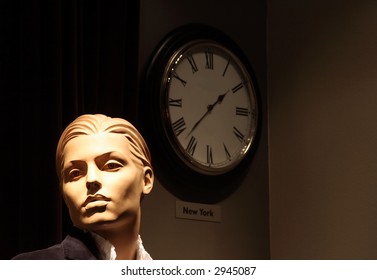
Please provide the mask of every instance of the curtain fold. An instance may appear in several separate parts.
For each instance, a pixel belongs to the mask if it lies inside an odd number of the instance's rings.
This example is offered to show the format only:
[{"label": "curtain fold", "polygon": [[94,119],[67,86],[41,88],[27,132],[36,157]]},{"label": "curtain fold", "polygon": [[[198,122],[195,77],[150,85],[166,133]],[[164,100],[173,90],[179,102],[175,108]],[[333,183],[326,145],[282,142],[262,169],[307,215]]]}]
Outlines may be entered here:
[{"label": "curtain fold", "polygon": [[0,218],[2,222],[0,238],[0,259],[9,259],[17,253],[46,247],[60,241],[70,226],[70,221],[59,191],[57,177],[55,171],[55,148],[62,129],[78,115],[86,113],[101,113],[113,116],[122,117],[134,122],[137,114],[137,62],[139,2],[134,0],[112,1],[87,1],[61,0],[35,1],[7,0],[0,3],[0,30],[2,35],[0,46],[0,71],[1,115],[6,127],[2,130],[3,158],[1,173],[2,180]]}]

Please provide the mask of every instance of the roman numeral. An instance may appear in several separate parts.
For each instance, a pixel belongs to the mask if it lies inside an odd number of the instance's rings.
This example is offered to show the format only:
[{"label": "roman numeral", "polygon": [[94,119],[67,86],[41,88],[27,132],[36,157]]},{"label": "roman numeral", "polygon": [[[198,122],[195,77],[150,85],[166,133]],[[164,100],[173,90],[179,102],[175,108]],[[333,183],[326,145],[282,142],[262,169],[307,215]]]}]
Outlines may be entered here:
[{"label": "roman numeral", "polygon": [[242,82],[240,83],[234,87],[232,89],[233,94],[234,93],[241,89],[242,87],[243,89],[243,83]]},{"label": "roman numeral", "polygon": [[207,162],[209,165],[213,164],[213,161],[212,148],[210,145],[207,145]]},{"label": "roman numeral", "polygon": [[194,74],[198,71],[198,68],[194,59],[192,55],[190,54],[188,54],[187,58],[192,68],[193,75]]},{"label": "roman numeral", "polygon": [[206,69],[210,69],[213,70],[214,68],[213,56],[213,52],[209,50],[208,50],[206,51],[205,52],[206,63],[205,67]]},{"label": "roman numeral", "polygon": [[226,65],[224,70],[222,76],[226,76],[225,75],[228,69],[230,62],[230,58],[229,58]]},{"label": "roman numeral", "polygon": [[234,126],[233,128],[233,132],[234,134],[240,142],[244,142],[244,140],[245,136]]},{"label": "roman numeral", "polygon": [[178,107],[182,107],[182,99],[175,99],[169,98],[168,105],[171,106]]},{"label": "roman numeral", "polygon": [[231,161],[229,160],[231,160],[231,156],[226,145],[223,143],[223,145],[225,153],[227,160]]},{"label": "roman numeral", "polygon": [[179,136],[186,128],[185,122],[182,116],[181,118],[176,121],[173,124],[172,122],[172,127],[174,132],[176,136]]},{"label": "roman numeral", "polygon": [[192,136],[190,139],[188,144],[186,148],[186,152],[192,156],[193,156],[194,153],[197,145],[197,141],[195,137]]},{"label": "roman numeral", "polygon": [[174,72],[173,77],[180,81],[183,86],[185,87],[187,83],[185,80],[180,77],[179,76],[176,72]]},{"label": "roman numeral", "polygon": [[248,109],[247,108],[237,107],[236,108],[236,115],[241,116],[249,116],[249,112],[250,113]]}]

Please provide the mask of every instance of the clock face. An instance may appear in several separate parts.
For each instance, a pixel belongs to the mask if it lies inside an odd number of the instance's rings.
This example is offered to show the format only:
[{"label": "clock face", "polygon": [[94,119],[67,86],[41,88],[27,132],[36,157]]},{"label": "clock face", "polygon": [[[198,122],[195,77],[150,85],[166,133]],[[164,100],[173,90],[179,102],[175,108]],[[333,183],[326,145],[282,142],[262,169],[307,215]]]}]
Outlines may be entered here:
[{"label": "clock face", "polygon": [[164,83],[161,96],[161,108],[164,115],[164,128],[169,140],[170,144],[183,162],[192,169],[205,175],[214,175],[226,173],[236,167],[245,156],[253,142],[256,133],[258,112],[256,95],[252,79],[244,65],[235,54],[225,47],[213,41],[200,40],[187,43],[174,53],[165,69],[164,78]]}]

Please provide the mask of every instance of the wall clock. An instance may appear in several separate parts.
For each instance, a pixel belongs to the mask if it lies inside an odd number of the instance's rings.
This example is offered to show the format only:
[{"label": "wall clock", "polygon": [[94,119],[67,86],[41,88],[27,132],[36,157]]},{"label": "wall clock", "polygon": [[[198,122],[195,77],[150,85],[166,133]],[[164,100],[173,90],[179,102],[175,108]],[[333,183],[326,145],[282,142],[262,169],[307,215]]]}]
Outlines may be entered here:
[{"label": "wall clock", "polygon": [[147,110],[141,110],[143,116],[150,116],[142,121],[148,124],[146,130],[148,137],[148,143],[153,145],[152,156],[159,158],[157,168],[161,170],[166,182],[174,194],[190,200],[217,200],[233,191],[241,177],[241,167],[245,165],[256,145],[260,118],[260,109],[255,77],[245,56],[236,44],[222,32],[212,27],[205,25],[192,24],[176,29],[164,39],[155,52],[147,70],[144,85],[142,106],[148,101]]}]

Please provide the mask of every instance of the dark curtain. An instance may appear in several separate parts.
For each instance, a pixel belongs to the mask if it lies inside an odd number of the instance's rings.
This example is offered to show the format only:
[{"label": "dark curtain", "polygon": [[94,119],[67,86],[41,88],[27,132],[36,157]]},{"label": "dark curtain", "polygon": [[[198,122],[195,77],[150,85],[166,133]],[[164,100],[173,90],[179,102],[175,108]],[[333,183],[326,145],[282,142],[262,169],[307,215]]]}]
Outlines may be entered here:
[{"label": "dark curtain", "polygon": [[0,2],[0,75],[1,117],[6,126],[2,130],[2,150],[0,224],[0,259],[9,259],[18,253],[43,248],[61,241],[71,224],[60,194],[55,169],[55,148],[63,128],[77,116],[84,113],[99,113],[125,118],[132,122],[137,122],[137,66],[139,2],[134,0],[110,1],[91,0],[86,1],[60,0],[33,1],[6,0]]}]

